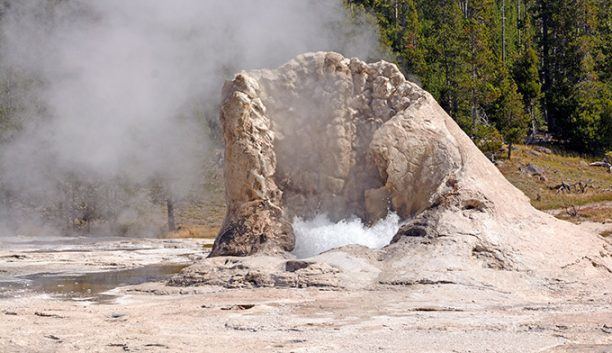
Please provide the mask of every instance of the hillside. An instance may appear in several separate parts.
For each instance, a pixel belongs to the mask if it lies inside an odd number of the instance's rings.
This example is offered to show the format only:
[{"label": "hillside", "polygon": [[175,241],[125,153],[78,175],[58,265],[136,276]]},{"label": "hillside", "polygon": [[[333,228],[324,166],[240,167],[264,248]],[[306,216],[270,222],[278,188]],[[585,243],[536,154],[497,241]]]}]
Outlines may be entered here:
[{"label": "hillside", "polygon": [[559,150],[554,151],[544,148],[533,146],[519,145],[513,152],[511,160],[498,161],[498,167],[508,180],[527,195],[530,199],[533,206],[541,210],[545,210],[559,218],[578,223],[586,221],[610,223],[612,218],[612,173],[601,167],[588,166],[590,162],[594,161],[595,157],[584,157]]}]

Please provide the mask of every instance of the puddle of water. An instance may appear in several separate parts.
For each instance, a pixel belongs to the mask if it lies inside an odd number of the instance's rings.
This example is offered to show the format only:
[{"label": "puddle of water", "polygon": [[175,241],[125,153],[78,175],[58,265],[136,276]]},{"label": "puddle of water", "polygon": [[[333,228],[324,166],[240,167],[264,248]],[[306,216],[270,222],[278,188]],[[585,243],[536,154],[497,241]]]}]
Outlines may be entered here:
[{"label": "puddle of water", "polygon": [[132,269],[91,273],[76,275],[65,275],[49,273],[39,273],[0,282],[0,297],[9,297],[29,292],[49,294],[62,299],[85,300],[100,303],[108,302],[117,296],[102,293],[118,287],[166,280],[172,275],[177,273],[188,265],[180,264],[165,264],[163,265],[150,265]]}]

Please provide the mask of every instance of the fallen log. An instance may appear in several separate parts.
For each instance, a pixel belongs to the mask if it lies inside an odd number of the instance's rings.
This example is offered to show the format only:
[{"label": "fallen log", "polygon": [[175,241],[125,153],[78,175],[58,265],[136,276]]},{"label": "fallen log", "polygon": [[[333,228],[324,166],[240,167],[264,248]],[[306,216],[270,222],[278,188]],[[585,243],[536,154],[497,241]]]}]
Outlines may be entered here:
[{"label": "fallen log", "polygon": [[566,192],[570,193],[572,188],[572,185],[564,181],[561,182],[561,183],[554,186],[550,186],[549,189],[552,190],[556,190],[556,193]]},{"label": "fallen log", "polygon": [[599,161],[597,162],[593,162],[588,165],[590,166],[603,167],[607,169],[608,171],[608,172],[612,173],[612,164],[606,161]]},{"label": "fallen log", "polygon": [[577,192],[585,193],[588,189],[589,188],[593,188],[593,186],[591,184],[592,180],[588,179],[590,180],[582,181],[580,181],[574,184],[574,187]]}]

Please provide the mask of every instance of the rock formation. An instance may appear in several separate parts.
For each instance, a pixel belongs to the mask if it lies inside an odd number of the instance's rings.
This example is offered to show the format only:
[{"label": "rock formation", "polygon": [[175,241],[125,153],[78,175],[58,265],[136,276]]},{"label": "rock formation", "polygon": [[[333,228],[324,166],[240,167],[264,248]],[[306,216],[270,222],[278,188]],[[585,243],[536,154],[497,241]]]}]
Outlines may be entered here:
[{"label": "rock formation", "polygon": [[420,107],[434,100],[414,84],[407,81],[395,65],[383,61],[369,65],[357,59],[347,59],[336,53],[303,54],[277,70],[264,70],[238,74],[224,89],[221,117],[226,145],[226,178],[228,213],[222,230],[213,251],[213,255],[247,255],[259,252],[292,251],[294,241],[289,221],[295,215],[306,217],[324,213],[338,219],[353,215],[372,221],[383,218],[390,208],[406,219],[431,206],[441,194],[444,184],[461,165],[461,157],[455,140],[446,127],[443,111],[427,111]]},{"label": "rock formation", "polygon": [[[526,204],[526,199],[507,182],[427,93],[405,79],[395,65],[383,61],[369,65],[357,59],[347,59],[336,53],[303,54],[276,70],[264,70],[240,73],[224,87],[221,117],[226,145],[226,166],[225,173],[228,208],[226,219],[213,251],[213,255],[248,255],[258,252],[292,251],[293,239],[290,221],[294,215],[309,217],[323,212],[338,219],[356,215],[371,222],[383,218],[391,208],[406,220],[452,196],[465,203],[465,207],[483,208],[493,202],[486,195],[504,190],[504,199]],[[472,185],[478,179],[488,179],[486,185]],[[480,190],[486,186],[493,186],[488,190]]]},{"label": "rock formation", "polygon": [[[548,274],[575,268],[576,274],[587,270],[610,275],[612,268],[609,245],[599,238],[532,208],[526,196],[508,182],[428,93],[406,80],[395,65],[383,61],[369,64],[331,52],[302,54],[276,70],[258,70],[240,73],[224,86],[221,118],[226,146],[225,174],[228,212],[210,256],[287,255],[295,246],[291,222],[294,216],[308,217],[324,213],[337,220],[354,214],[371,223],[382,218],[390,211],[396,212],[404,223],[390,245],[379,251],[362,251],[350,246],[341,256],[354,259],[340,262],[328,252],[312,259],[338,265],[335,272],[317,264],[315,274],[346,278],[337,273],[354,271],[347,262],[360,269],[359,279],[369,278],[377,284],[444,283],[492,283],[501,280],[489,271],[523,274],[537,271]],[[282,256],[266,262],[266,280],[260,282],[274,285],[275,279],[283,278],[282,283],[299,283],[299,273],[312,276],[313,267],[310,262],[290,273],[290,280],[273,272],[288,273]],[[198,282],[228,282],[233,275],[216,275],[231,267],[241,269],[242,280],[255,273],[245,264],[209,259],[207,276],[216,278]]]}]

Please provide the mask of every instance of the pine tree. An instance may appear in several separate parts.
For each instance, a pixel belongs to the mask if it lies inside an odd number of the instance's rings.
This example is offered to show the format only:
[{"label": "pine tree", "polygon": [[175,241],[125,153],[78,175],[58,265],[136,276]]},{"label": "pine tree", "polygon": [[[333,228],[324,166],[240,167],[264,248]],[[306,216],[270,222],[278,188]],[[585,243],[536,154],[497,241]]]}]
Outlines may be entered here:
[{"label": "pine tree", "polygon": [[400,43],[402,48],[400,52],[400,62],[407,73],[418,75],[422,75],[425,69],[425,54],[422,37],[422,28],[416,6],[414,0],[402,0],[401,3],[401,38]]},{"label": "pine tree", "polygon": [[468,80],[468,72],[466,42],[464,31],[464,22],[462,10],[455,1],[450,0],[432,1],[423,0],[419,4],[422,13],[428,16],[422,15],[423,36],[425,45],[425,51],[427,66],[422,75],[423,84],[424,88],[431,92],[445,110],[456,119],[466,114],[469,110],[467,91],[461,85]]},{"label": "pine tree", "polygon": [[507,158],[510,160],[513,144],[518,143],[524,139],[529,125],[529,117],[525,114],[524,107],[522,103],[522,97],[518,90],[516,83],[511,79],[509,74],[505,74],[501,76],[501,81],[499,84],[501,95],[495,103],[495,124],[497,128],[501,133],[508,146]]},{"label": "pine tree", "polygon": [[[527,16],[519,21],[519,26],[521,33],[519,44],[519,51],[517,58],[512,67],[514,80],[517,85],[518,92],[522,95],[525,109],[529,117],[531,124],[531,130],[532,134],[536,134],[541,123],[541,119],[538,107],[542,96],[542,87],[539,72],[539,58],[533,42],[533,29],[530,18]],[[525,4],[525,8],[528,8],[528,4]]]},{"label": "pine tree", "polygon": [[608,131],[609,118],[607,117],[610,98],[610,81],[602,82],[600,74],[607,72],[602,62],[606,62],[605,45],[601,46],[598,42],[609,28],[609,13],[603,15],[600,11],[610,7],[600,0],[551,0],[540,3],[542,22],[541,42],[546,43],[547,50],[542,53],[544,68],[543,67],[545,104],[551,131],[568,140],[573,147],[587,151],[594,151],[608,147],[608,136],[601,136],[601,132]]},{"label": "pine tree", "polygon": [[524,50],[521,56],[516,62],[514,66],[514,77],[517,87],[523,98],[525,108],[530,118],[532,126],[532,133],[536,133],[539,124],[538,121],[537,106],[538,102],[541,97],[541,84],[539,79],[538,66],[538,57],[536,52],[533,47],[527,46]]},{"label": "pine tree", "polygon": [[382,42],[390,48],[397,55],[398,63],[403,70],[408,74],[421,75],[425,66],[425,61],[423,45],[421,35],[421,26],[416,4],[413,0],[351,0],[348,4],[353,5],[357,4],[373,10],[379,24]]},{"label": "pine tree", "polygon": [[478,2],[474,1],[467,3],[465,14],[465,30],[467,34],[467,45],[469,53],[467,57],[467,63],[469,67],[469,80],[465,82],[465,89],[469,92],[470,98],[470,107],[471,127],[474,128],[482,117],[481,111],[484,107],[489,105],[495,101],[499,96],[500,90],[493,85],[500,64],[493,50],[495,39],[492,29],[496,28],[495,17],[495,3],[491,0],[483,0]]},{"label": "pine tree", "polygon": [[605,0],[351,0],[350,3],[360,3],[376,15],[385,41],[397,55],[398,62],[406,73],[417,75],[416,80],[438,100],[443,107],[475,141],[494,141],[497,129],[508,143],[518,143],[528,130],[526,122],[531,122],[533,132],[541,127],[579,149],[593,151],[609,148],[612,128],[610,121],[612,58],[611,1]]}]

